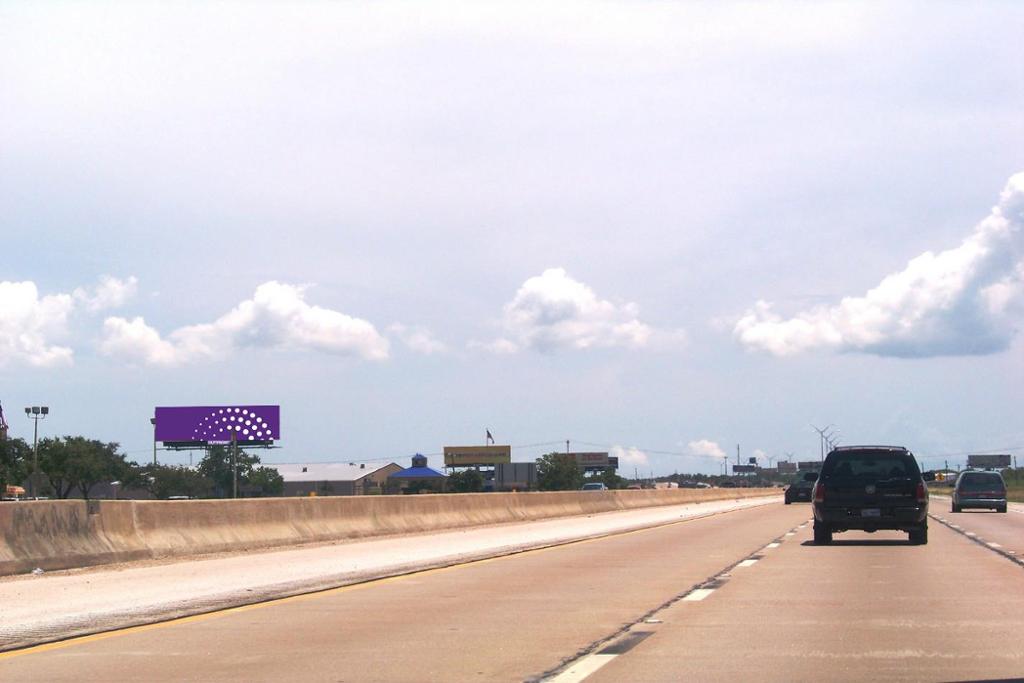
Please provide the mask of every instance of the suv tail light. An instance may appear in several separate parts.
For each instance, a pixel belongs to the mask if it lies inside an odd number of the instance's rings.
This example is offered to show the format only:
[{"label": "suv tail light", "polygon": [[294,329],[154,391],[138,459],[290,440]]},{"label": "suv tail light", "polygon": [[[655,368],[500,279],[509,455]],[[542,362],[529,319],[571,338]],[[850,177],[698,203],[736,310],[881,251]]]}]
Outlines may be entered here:
[{"label": "suv tail light", "polygon": [[917,485],[916,494],[917,502],[922,504],[926,501],[927,497],[927,490],[925,484],[922,482],[918,482]]},{"label": "suv tail light", "polygon": [[825,497],[825,489],[824,484],[820,481],[815,483],[813,496],[815,503],[824,503]]}]

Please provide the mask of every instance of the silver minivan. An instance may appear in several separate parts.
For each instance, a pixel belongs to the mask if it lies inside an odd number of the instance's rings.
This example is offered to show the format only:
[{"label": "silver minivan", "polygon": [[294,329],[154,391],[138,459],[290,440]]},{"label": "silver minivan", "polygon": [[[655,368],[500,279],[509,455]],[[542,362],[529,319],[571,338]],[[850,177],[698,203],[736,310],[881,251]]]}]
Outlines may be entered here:
[{"label": "silver minivan", "polygon": [[1005,483],[1000,473],[993,471],[967,471],[959,474],[952,496],[952,512],[956,513],[968,508],[977,508],[992,509],[1002,513],[1007,512],[1007,491]]}]

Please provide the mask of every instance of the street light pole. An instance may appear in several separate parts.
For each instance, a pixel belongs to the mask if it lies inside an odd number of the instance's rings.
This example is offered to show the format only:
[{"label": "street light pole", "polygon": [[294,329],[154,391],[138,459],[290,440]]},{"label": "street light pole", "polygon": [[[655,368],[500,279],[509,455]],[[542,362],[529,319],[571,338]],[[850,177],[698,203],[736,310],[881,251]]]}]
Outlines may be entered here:
[{"label": "street light pole", "polygon": [[150,421],[153,426],[153,465],[156,466],[157,464],[157,451],[156,428],[156,417],[150,419]]},{"label": "street light pole", "polygon": [[38,465],[38,423],[40,419],[45,419],[49,412],[48,406],[33,406],[31,407],[25,407],[26,416],[34,421],[33,456],[33,465],[32,474],[29,480],[30,488],[30,497],[34,498],[38,497],[37,485]]}]

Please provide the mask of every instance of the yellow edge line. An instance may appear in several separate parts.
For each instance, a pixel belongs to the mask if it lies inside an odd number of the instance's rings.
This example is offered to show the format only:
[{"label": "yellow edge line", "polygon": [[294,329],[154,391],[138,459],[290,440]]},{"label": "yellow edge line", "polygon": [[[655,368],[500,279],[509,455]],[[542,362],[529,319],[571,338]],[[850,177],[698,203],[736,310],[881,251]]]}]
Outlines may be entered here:
[{"label": "yellow edge line", "polygon": [[600,541],[613,537],[630,535],[653,531],[680,524],[697,521],[721,514],[759,507],[756,506],[726,510],[643,528],[523,550],[493,557],[479,559],[446,566],[426,569],[320,590],[233,607],[224,608],[200,614],[174,618],[149,624],[125,627],[88,635],[72,637],[67,639],[0,653],[0,661],[31,654],[36,654],[78,645],[82,645],[115,637],[189,623],[194,623],[246,611],[342,593],[401,580],[414,576],[421,576],[503,560],[522,555],[562,549],[567,547]]}]

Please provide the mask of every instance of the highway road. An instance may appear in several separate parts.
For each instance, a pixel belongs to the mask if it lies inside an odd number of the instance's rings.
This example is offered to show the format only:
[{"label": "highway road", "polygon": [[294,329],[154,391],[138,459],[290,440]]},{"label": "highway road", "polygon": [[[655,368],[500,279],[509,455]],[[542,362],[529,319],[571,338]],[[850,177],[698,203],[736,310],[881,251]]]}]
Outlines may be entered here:
[{"label": "highway road", "polygon": [[[833,546],[811,545],[808,506],[781,503],[456,566],[0,654],[0,679],[24,681],[140,680],[517,681],[542,679],[603,681],[750,680],[984,680],[1024,676],[1024,651],[1018,641],[1024,629],[1024,568],[1007,552],[966,535],[974,524],[988,535],[1024,536],[1024,514],[953,514],[960,531],[933,520],[928,546],[910,546],[904,533],[839,533]],[[943,505],[933,503],[936,515],[950,519]]]}]

